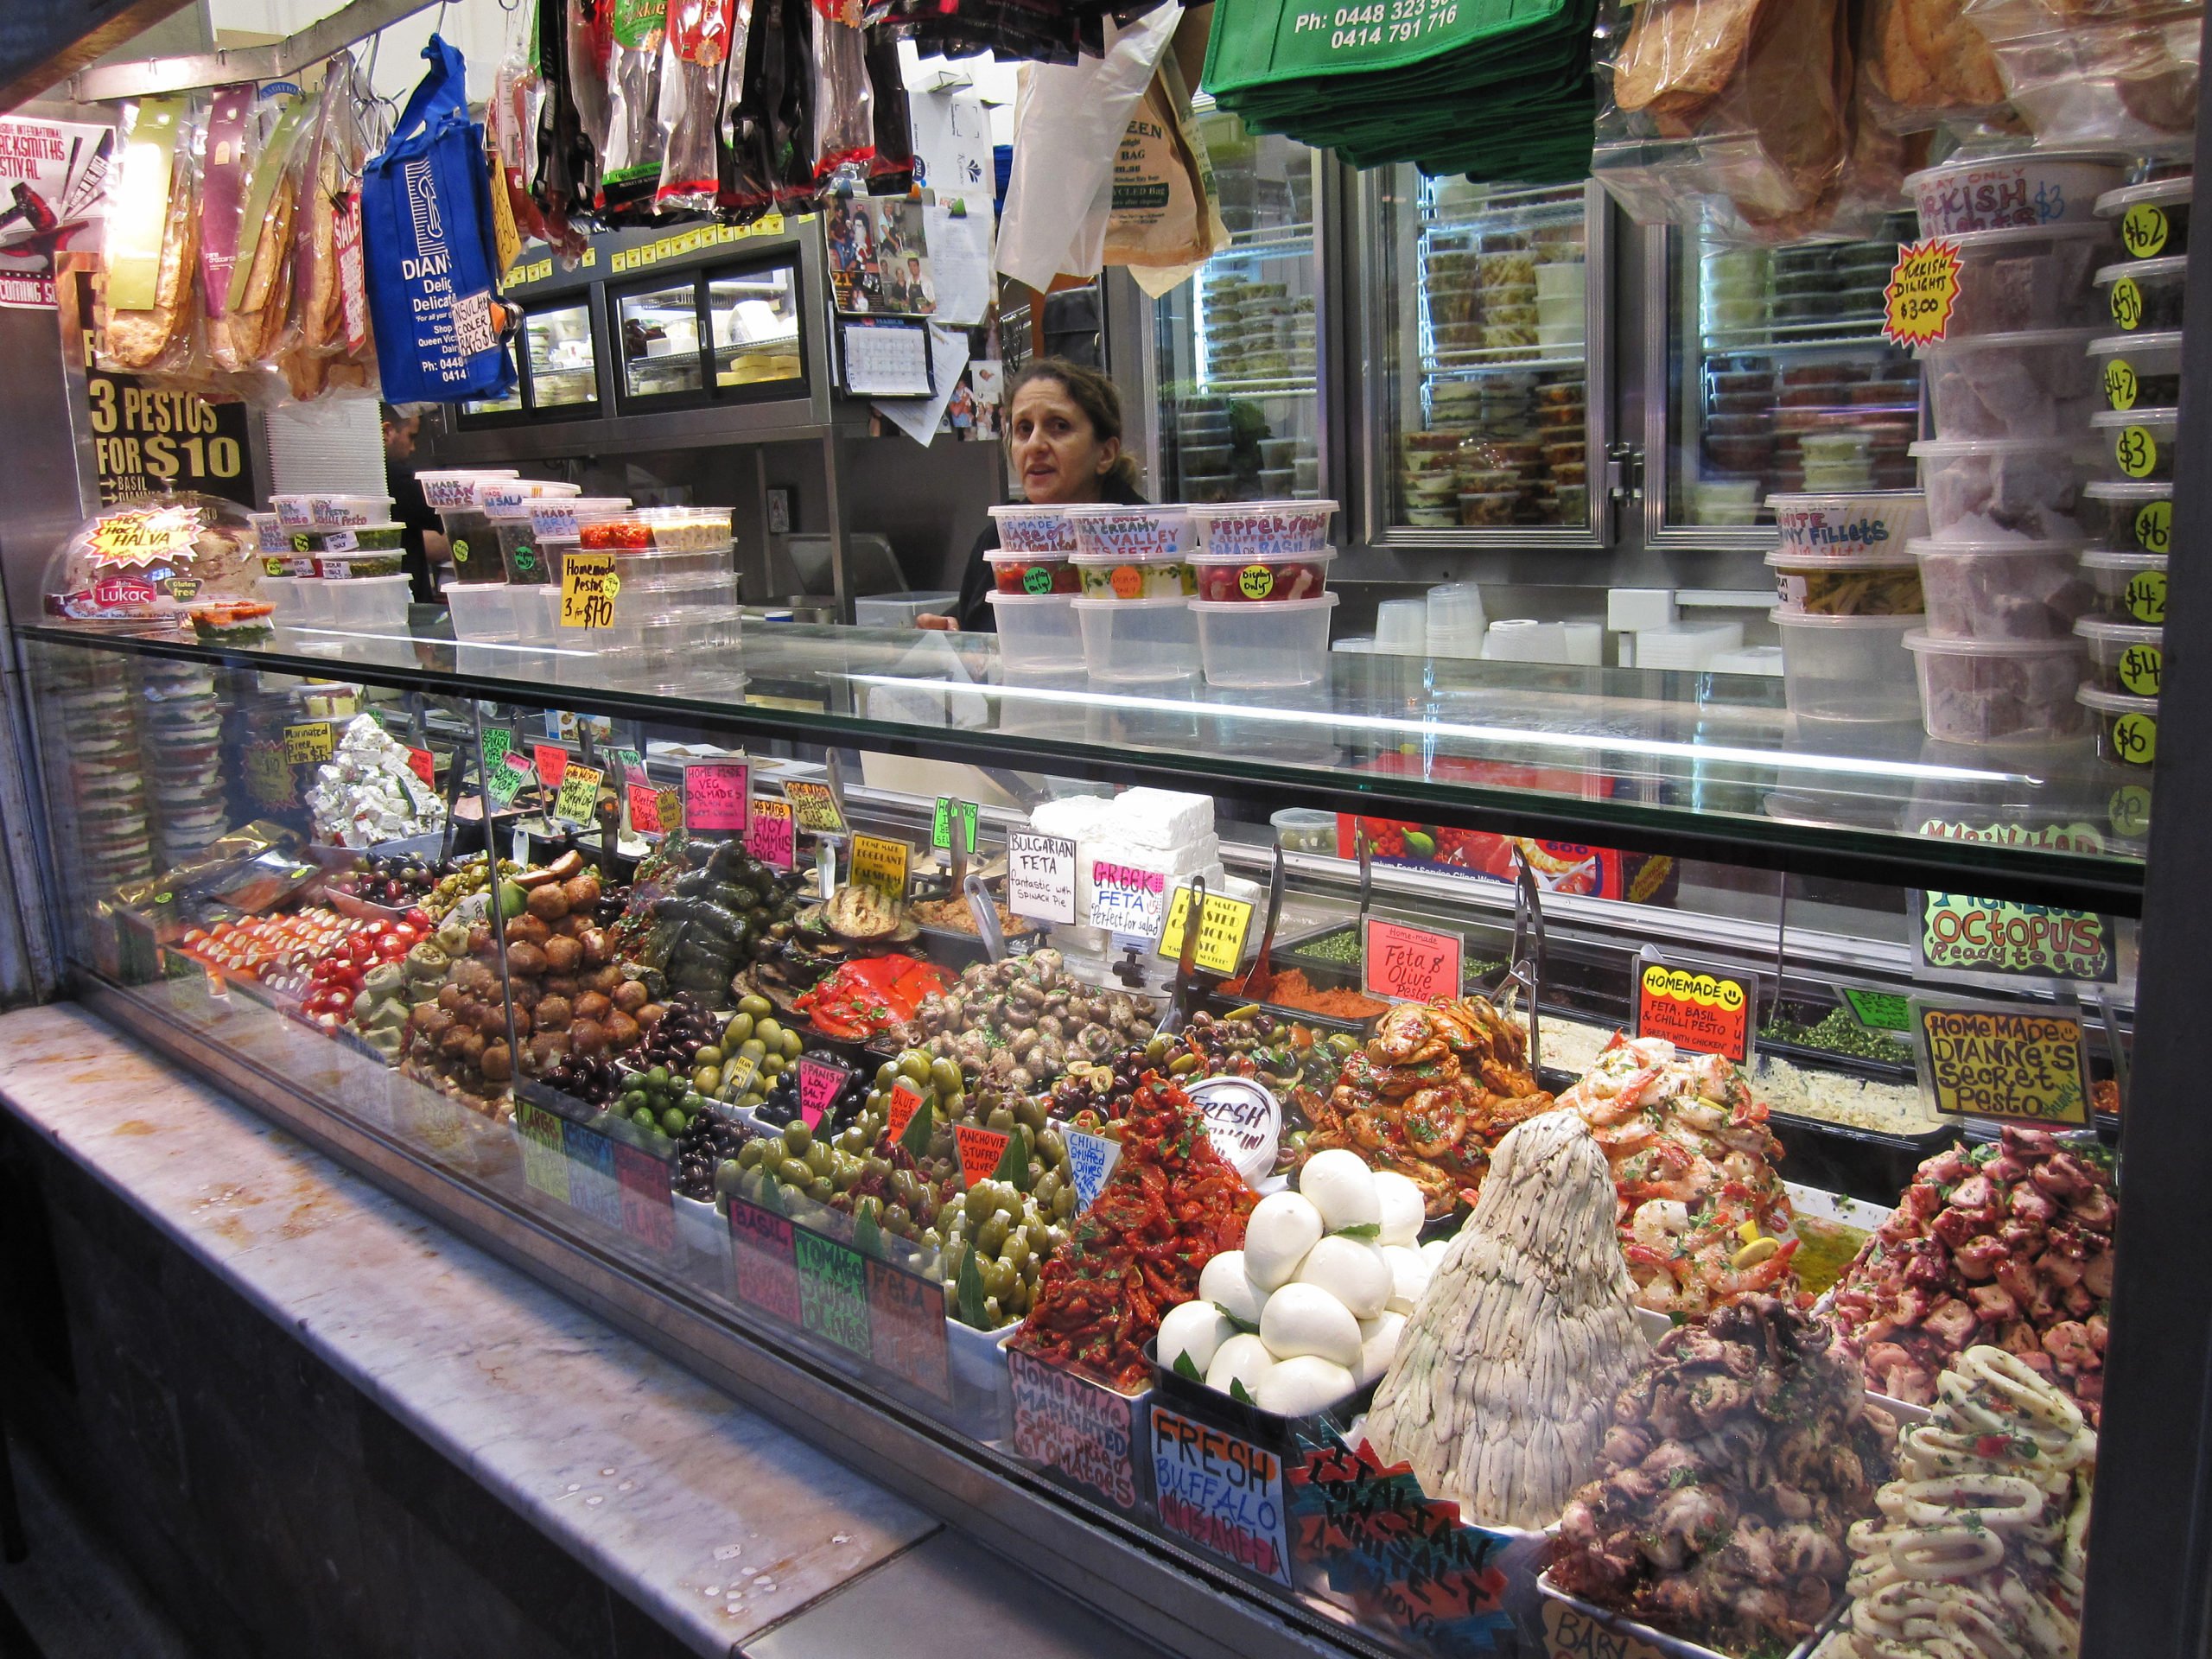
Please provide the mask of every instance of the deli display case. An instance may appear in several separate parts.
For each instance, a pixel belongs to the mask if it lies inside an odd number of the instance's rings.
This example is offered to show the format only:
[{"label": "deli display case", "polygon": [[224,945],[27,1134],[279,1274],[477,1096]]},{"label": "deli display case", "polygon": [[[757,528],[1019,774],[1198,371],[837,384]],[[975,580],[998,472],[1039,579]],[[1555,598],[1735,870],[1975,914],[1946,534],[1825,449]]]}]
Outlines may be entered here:
[{"label": "deli display case", "polygon": [[624,409],[639,410],[708,401],[804,397],[807,391],[796,262],[787,261],[730,269],[709,269],[608,289],[620,339],[618,401]]},{"label": "deli display case", "polygon": [[518,371],[516,387],[502,398],[467,400],[459,406],[458,418],[462,429],[535,417],[581,417],[597,413],[600,398],[596,338],[588,296],[569,302],[516,307],[520,314],[516,354]]}]

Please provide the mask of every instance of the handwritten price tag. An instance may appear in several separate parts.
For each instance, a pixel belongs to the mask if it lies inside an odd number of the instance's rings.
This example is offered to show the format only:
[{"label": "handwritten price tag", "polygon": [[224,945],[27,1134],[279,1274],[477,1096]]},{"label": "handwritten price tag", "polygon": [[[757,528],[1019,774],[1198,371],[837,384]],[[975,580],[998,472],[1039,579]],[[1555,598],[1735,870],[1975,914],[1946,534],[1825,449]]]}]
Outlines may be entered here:
[{"label": "handwritten price tag", "polygon": [[842,835],[847,832],[847,824],[828,784],[808,780],[787,780],[785,785],[785,795],[794,813],[798,826],[810,835]]},{"label": "handwritten price tag", "polygon": [[532,746],[533,769],[540,783],[548,789],[557,790],[564,779],[569,760],[566,750],[557,745],[538,744]]},{"label": "handwritten price tag", "polygon": [[1948,1116],[1975,1116],[2041,1124],[2082,1126],[2088,1123],[2087,1056],[2081,1021],[2072,1016],[1987,1004],[1934,1005],[1914,1001],[1926,1067],[1926,1082],[1936,1111]]},{"label": "handwritten price tag", "polygon": [[639,835],[655,835],[664,833],[658,812],[657,791],[649,784],[631,783],[626,789],[631,830]]},{"label": "handwritten price tag", "polygon": [[972,856],[976,852],[980,811],[977,803],[945,797],[936,798],[932,827],[932,848],[938,850],[951,849],[953,827],[957,823],[960,830],[963,851]]},{"label": "handwritten price tag", "polygon": [[[1254,912],[1251,903],[1209,893],[1200,920],[1192,964],[1198,970],[1224,976],[1234,976],[1241,967],[1243,947]],[[1156,954],[1166,960],[1179,962],[1185,924],[1190,912],[1192,888],[1186,887],[1177,888],[1156,944]]]},{"label": "handwritten price tag", "polygon": [[605,630],[613,624],[614,602],[620,588],[614,553],[569,552],[563,561],[561,626]]},{"label": "handwritten price tag", "polygon": [[410,768],[424,785],[435,786],[435,759],[430,750],[409,747],[406,752]]},{"label": "handwritten price tag", "polygon": [[915,1115],[924,1103],[920,1090],[909,1079],[902,1078],[893,1086],[887,1110],[887,1134],[894,1144],[905,1135]]},{"label": "handwritten price tag", "polygon": [[594,823],[599,790],[603,774],[598,770],[578,764],[569,764],[563,773],[554,809],[555,817],[586,825]]},{"label": "handwritten price tag", "polygon": [[485,776],[480,780],[483,790],[495,806],[504,807],[512,804],[529,772],[529,761],[512,752],[512,734],[504,728],[492,728],[482,734]]},{"label": "handwritten price tag", "polygon": [[755,798],[752,803],[747,845],[753,855],[776,870],[787,872],[794,868],[795,839],[792,810],[789,801]]},{"label": "handwritten price tag", "polygon": [[1434,932],[1370,917],[1367,919],[1363,983],[1369,994],[1398,1000],[1426,1001],[1451,998],[1459,995],[1464,946],[1459,936]]},{"label": "handwritten price tag", "polygon": [[747,828],[747,803],[749,796],[749,763],[741,761],[709,761],[687,764],[683,770],[684,822],[687,830],[721,833],[743,833]]},{"label": "handwritten price tag", "polygon": [[1910,1000],[1904,995],[1846,987],[1841,993],[1859,1026],[1872,1031],[1903,1033],[1911,1030]]},{"label": "handwritten price tag", "polygon": [[906,888],[911,849],[902,839],[859,836],[853,838],[849,873],[852,881],[873,888],[893,901],[903,899]]},{"label": "handwritten price tag", "polygon": [[1885,316],[1882,333],[1898,344],[1928,345],[1945,339],[1960,290],[1961,264],[1957,243],[1940,238],[1900,247],[1891,279],[1885,289]]},{"label": "handwritten price tag", "polygon": [[313,721],[285,726],[283,732],[286,760],[290,765],[314,764],[329,760],[334,752],[332,729],[329,721]]},{"label": "handwritten price tag", "polygon": [[1007,906],[1018,916],[1048,923],[1071,925],[1076,920],[1077,845],[1074,840],[1014,829],[1008,833]]},{"label": "handwritten price tag", "polygon": [[963,1122],[954,1126],[964,1187],[970,1188],[990,1178],[1004,1157],[1012,1137],[1007,1134]]},{"label": "handwritten price tag", "polygon": [[1754,987],[1744,978],[1680,966],[1649,957],[1640,962],[1633,995],[1637,1035],[1664,1038],[1693,1052],[1719,1055],[1742,1065],[1749,1062]]},{"label": "handwritten price tag", "polygon": [[798,1105],[801,1116],[810,1130],[817,1128],[854,1076],[849,1070],[830,1063],[804,1058],[798,1062]]}]

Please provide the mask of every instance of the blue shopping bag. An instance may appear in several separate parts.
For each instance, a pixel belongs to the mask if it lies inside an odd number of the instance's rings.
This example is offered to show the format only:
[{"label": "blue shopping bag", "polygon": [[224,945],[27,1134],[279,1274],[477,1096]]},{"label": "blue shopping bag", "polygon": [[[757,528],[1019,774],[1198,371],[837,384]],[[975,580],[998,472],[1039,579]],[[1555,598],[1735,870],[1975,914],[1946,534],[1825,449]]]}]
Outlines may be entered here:
[{"label": "blue shopping bag", "polygon": [[504,396],[516,385],[516,369],[504,339],[509,314],[496,296],[496,264],[484,132],[468,116],[462,54],[434,33],[422,54],[432,66],[411,97],[383,151],[365,164],[361,188],[365,271],[385,402],[446,402]]}]

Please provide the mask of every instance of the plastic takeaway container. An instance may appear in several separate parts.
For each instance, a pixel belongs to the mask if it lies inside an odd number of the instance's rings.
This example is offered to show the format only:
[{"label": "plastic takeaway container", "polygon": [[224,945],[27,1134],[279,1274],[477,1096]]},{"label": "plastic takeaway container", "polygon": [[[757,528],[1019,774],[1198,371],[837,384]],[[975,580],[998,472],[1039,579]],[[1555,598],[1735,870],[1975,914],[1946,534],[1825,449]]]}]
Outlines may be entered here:
[{"label": "plastic takeaway container", "polygon": [[1963,336],[1923,349],[1935,436],[1944,439],[2058,436],[2077,432],[2101,401],[2095,364],[2085,353],[2097,330],[2088,327]]},{"label": "plastic takeaway container", "polygon": [[1903,640],[1922,626],[1922,616],[1837,616],[1792,613],[1778,608],[1769,613],[1779,630],[1783,658],[1785,700],[1791,714],[1829,721],[1910,721],[1918,710]]},{"label": "plastic takeaway container", "polygon": [[1075,531],[1066,506],[1046,505],[1001,504],[989,506],[987,511],[998,527],[1001,550],[1009,553],[1072,553],[1077,548]]},{"label": "plastic takeaway container", "polygon": [[2082,529],[2074,515],[2082,483],[2092,472],[2098,441],[2086,430],[2076,437],[2047,439],[1928,440],[1910,445],[1910,452],[1921,464],[1930,533],[1935,539],[1984,540],[2009,534],[2039,540],[2079,538]]},{"label": "plastic takeaway container", "polygon": [[1329,524],[1338,506],[1332,499],[1268,500],[1191,506],[1189,512],[1198,550],[1216,558],[1265,558],[1322,552],[1329,549]]},{"label": "plastic takeaway container", "polygon": [[1202,661],[1208,684],[1217,687],[1262,688],[1306,685],[1323,678],[1327,671],[1329,628],[1339,594],[1327,592],[1313,598],[1253,605],[1239,600],[1219,601],[1192,601],[1188,607],[1197,620]]},{"label": "plastic takeaway container", "polygon": [[403,574],[339,581],[321,580],[322,613],[326,625],[333,627],[380,631],[406,628],[412,588],[412,578]]},{"label": "plastic takeaway container", "polygon": [[2047,745],[2077,737],[2087,724],[2087,712],[2075,696],[2085,666],[2086,642],[2070,636],[2056,640],[1942,640],[1914,632],[1903,643],[1915,658],[1923,719],[1928,735],[1942,741],[1975,746]]},{"label": "plastic takeaway container", "polygon": [[1918,492],[1855,492],[1834,493],[1777,493],[1767,497],[1782,545],[1796,550],[1852,555],[1901,548],[1906,538],[1927,534],[1928,524],[1925,496]]},{"label": "plastic takeaway container", "polygon": [[1082,630],[1074,609],[1075,596],[1069,594],[1013,594],[993,592],[984,596],[994,610],[1002,664],[1009,669],[1022,671],[1052,671],[1083,667],[1085,661]]},{"label": "plastic takeaway container", "polygon": [[2092,220],[2101,198],[2124,179],[2128,158],[2109,151],[2062,149],[1954,161],[1907,175],[1904,190],[1914,200],[1923,238]]},{"label": "plastic takeaway container", "polygon": [[449,581],[443,587],[457,639],[476,641],[512,641],[518,636],[518,608],[529,594],[529,589],[505,583],[486,584]]},{"label": "plastic takeaway container", "polygon": [[1178,678],[1196,674],[1200,664],[1196,619],[1188,599],[1180,596],[1151,599],[1097,599],[1078,596],[1069,601],[1079,620],[1086,668],[1094,679],[1111,683],[1142,682]]},{"label": "plastic takeaway container", "polygon": [[2079,566],[2079,540],[2039,542],[2012,539],[1978,541],[1929,539],[1909,544],[1918,559],[1929,636],[1937,639],[2056,639],[2069,636],[2077,618],[2089,608],[2093,593]]},{"label": "plastic takeaway container", "polygon": [[1179,560],[1191,550],[1192,531],[1189,508],[1180,505],[1120,505],[1098,504],[1065,509],[1076,538],[1077,554],[1090,559],[1138,562]]}]

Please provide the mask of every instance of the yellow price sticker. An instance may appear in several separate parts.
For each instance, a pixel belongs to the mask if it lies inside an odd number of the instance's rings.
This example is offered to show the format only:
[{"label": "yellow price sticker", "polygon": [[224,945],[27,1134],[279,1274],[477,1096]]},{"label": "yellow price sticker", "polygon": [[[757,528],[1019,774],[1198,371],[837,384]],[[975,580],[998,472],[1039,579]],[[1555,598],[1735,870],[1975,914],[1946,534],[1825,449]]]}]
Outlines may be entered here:
[{"label": "yellow price sticker", "polygon": [[2144,315],[2144,302],[2140,286],[2133,276],[2122,276],[2113,283],[2109,296],[2110,312],[2114,321],[2125,331],[2132,332],[2140,326]]},{"label": "yellow price sticker", "polygon": [[614,601],[621,586],[616,573],[616,554],[570,552],[563,562],[561,625],[564,627],[605,629],[612,626]]},{"label": "yellow price sticker", "polygon": [[2111,741],[2115,755],[2122,763],[2135,766],[2150,766],[2155,762],[2157,747],[2158,722],[2155,715],[2129,711],[2118,716],[2113,722]]},{"label": "yellow price sticker", "polygon": [[[1193,967],[1198,970],[1223,976],[1235,976],[1241,969],[1243,948],[1254,912],[1252,903],[1211,893],[1206,898],[1193,953]],[[1171,902],[1155,948],[1160,958],[1180,963],[1193,889],[1187,886],[1179,888]]]},{"label": "yellow price sticker", "polygon": [[2119,468],[2128,477],[2140,480],[2147,477],[2158,467],[2158,447],[2154,435],[2144,426],[2131,425],[2119,430],[2114,441],[2114,457]]},{"label": "yellow price sticker", "polygon": [[2163,625],[2167,590],[2167,576],[2165,571],[2145,569],[2132,575],[2124,593],[2124,603],[2129,615],[2138,622],[2152,625]]},{"label": "yellow price sticker", "polygon": [[2171,500],[2168,499],[2148,502],[2136,513],[2133,526],[2137,546],[2144,551],[2162,554],[2168,552],[2171,545]]},{"label": "yellow price sticker", "polygon": [[2122,241],[2130,255],[2137,258],[2158,257],[2166,245],[2170,231],[2169,218],[2164,209],[2154,203],[2139,202],[2130,207],[2123,217],[2121,226]]},{"label": "yellow price sticker", "polygon": [[1239,573],[1239,589],[1243,598],[1251,601],[1263,601],[1272,594],[1274,584],[1274,572],[1273,567],[1263,563],[1255,563],[1243,567]]},{"label": "yellow price sticker", "polygon": [[858,885],[871,887],[895,902],[903,899],[906,889],[911,849],[902,839],[855,835],[851,843],[850,879]]},{"label": "yellow price sticker", "polygon": [[2124,358],[2113,358],[2107,362],[2103,372],[2103,385],[2109,409],[2123,411],[2132,410],[2136,404],[2139,393],[2139,379],[2134,366]]},{"label": "yellow price sticker", "polygon": [[2122,651],[2118,669],[2120,681],[2124,689],[2135,695],[2155,697],[2159,694],[2162,674],[2162,647],[2154,644],[2131,644]]},{"label": "yellow price sticker", "polygon": [[1935,238],[1900,247],[1891,278],[1885,290],[1885,336],[1899,344],[1924,345],[1939,342],[1946,337],[1959,293],[1961,265],[1956,242]]},{"label": "yellow price sticker", "polygon": [[2147,834],[2150,822],[2152,791],[2143,785],[2130,784],[2115,790],[2108,800],[2108,814],[2113,833],[2129,839],[2139,839]]},{"label": "yellow price sticker", "polygon": [[314,721],[286,726],[283,729],[285,760],[290,765],[314,764],[329,760],[334,753],[332,729],[329,721]]},{"label": "yellow price sticker", "polygon": [[586,825],[593,823],[603,772],[571,761],[564,771],[553,809],[556,817]]}]

